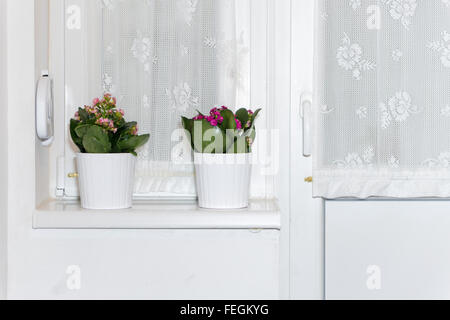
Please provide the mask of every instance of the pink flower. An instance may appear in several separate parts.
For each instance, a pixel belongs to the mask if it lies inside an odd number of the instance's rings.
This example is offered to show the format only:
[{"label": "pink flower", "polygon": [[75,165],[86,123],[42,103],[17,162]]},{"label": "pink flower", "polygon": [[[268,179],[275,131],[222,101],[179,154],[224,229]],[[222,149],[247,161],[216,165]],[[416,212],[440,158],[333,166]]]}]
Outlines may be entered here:
[{"label": "pink flower", "polygon": [[139,135],[138,134],[138,127],[137,125],[133,127],[132,127],[130,131],[131,134],[135,136]]},{"label": "pink flower", "polygon": [[241,121],[236,118],[235,119],[236,125],[238,130],[241,130],[242,129],[242,125]]},{"label": "pink flower", "polygon": [[215,119],[211,121],[210,120],[210,124],[213,126],[217,126],[218,125],[218,121]]},{"label": "pink flower", "polygon": [[199,115],[195,117],[192,119],[196,121],[198,120],[202,120],[206,118],[202,115]]},{"label": "pink flower", "polygon": [[117,100],[114,96],[114,98],[112,98],[113,104],[116,105],[117,104]]},{"label": "pink flower", "polygon": [[99,104],[100,102],[99,98],[95,98],[93,101],[93,106],[95,106]]},{"label": "pink flower", "polygon": [[249,115],[253,115],[255,113],[251,110],[248,110]]}]

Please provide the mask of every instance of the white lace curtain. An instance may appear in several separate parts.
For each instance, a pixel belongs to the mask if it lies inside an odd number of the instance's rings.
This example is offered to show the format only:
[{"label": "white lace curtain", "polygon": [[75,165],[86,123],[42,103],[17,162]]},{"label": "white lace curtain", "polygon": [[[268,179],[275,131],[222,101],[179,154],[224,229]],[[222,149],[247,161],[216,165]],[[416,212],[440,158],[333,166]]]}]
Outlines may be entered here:
[{"label": "white lace curtain", "polygon": [[450,197],[450,0],[318,0],[317,12],[316,111],[315,140],[314,192],[316,196],[328,198],[351,197],[362,198],[373,197]]},{"label": "white lace curtain", "polygon": [[215,106],[223,105],[236,106],[242,79],[246,74],[241,62],[247,51],[242,35],[245,31],[240,28],[238,19],[236,14],[240,0],[103,0],[102,28],[103,56],[102,68],[103,80],[103,90],[117,96],[120,105],[124,107],[128,119],[135,119],[139,122],[141,132],[151,133],[151,142],[139,152],[136,194],[147,194],[164,192],[182,194],[195,194],[191,156],[188,145],[180,145],[180,119],[182,115],[192,116],[199,110],[206,112]]}]

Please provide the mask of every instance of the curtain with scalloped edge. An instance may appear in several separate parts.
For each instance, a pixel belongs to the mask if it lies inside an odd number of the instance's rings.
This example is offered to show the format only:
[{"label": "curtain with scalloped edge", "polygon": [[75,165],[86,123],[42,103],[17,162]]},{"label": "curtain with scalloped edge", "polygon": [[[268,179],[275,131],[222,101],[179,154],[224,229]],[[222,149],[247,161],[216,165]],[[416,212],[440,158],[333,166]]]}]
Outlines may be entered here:
[{"label": "curtain with scalloped edge", "polygon": [[316,95],[314,181],[314,194],[319,197],[330,198],[352,197],[357,198],[380,197],[406,198],[421,197],[450,197],[450,0],[319,0],[317,8]]},{"label": "curtain with scalloped edge", "polygon": [[128,119],[136,119],[140,125],[140,133],[151,133],[151,142],[139,151],[136,182],[136,194],[147,195],[154,193],[164,193],[194,195],[195,191],[191,153],[189,144],[180,142],[182,135],[180,117],[185,116],[194,116],[197,110],[208,112],[212,107],[226,105],[235,106],[247,72],[242,63],[249,51],[243,36],[246,31],[240,27],[236,12],[242,9],[243,0],[102,0],[103,57],[102,70],[103,91],[117,96],[119,105],[125,109]]}]

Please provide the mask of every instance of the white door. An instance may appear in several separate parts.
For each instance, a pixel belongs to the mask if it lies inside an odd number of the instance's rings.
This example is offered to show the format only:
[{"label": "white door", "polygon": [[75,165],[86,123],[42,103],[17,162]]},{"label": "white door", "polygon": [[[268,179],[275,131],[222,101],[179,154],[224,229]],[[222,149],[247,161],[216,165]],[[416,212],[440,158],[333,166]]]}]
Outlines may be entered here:
[{"label": "white door", "polygon": [[330,199],[325,205],[325,290],[327,299],[449,299],[450,279],[449,205],[450,187],[449,163],[450,134],[449,110],[450,96],[448,90],[449,76],[447,49],[450,37],[447,31],[450,12],[444,1],[407,1],[412,6],[399,6],[397,1],[334,1],[320,0],[315,14],[317,18],[316,91],[314,195]]}]

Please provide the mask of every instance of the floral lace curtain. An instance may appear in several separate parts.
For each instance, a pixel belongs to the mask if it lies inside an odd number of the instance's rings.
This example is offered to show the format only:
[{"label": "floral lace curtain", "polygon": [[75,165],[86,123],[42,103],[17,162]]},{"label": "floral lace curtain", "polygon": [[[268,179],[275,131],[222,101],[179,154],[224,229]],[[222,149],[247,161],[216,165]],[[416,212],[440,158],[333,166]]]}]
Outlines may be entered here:
[{"label": "floral lace curtain", "polygon": [[317,19],[316,104],[314,190],[316,196],[328,198],[351,197],[361,198],[374,197],[408,198],[413,197],[450,197],[450,0],[319,0],[317,8]]},{"label": "floral lace curtain", "polygon": [[245,71],[240,65],[248,50],[242,36],[244,31],[239,29],[236,13],[238,0],[102,0],[103,58],[102,68],[103,80],[103,91],[110,92],[117,97],[120,104],[126,110],[128,119],[136,119],[140,124],[140,132],[151,133],[151,142],[139,152],[136,193],[145,195],[157,192],[191,195],[195,193],[190,149],[188,145],[179,142],[182,135],[180,119],[182,115],[192,116],[199,110],[205,112],[216,106],[226,105],[235,106],[238,93]]}]

